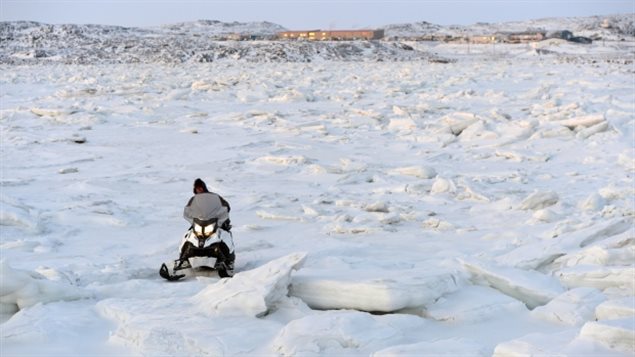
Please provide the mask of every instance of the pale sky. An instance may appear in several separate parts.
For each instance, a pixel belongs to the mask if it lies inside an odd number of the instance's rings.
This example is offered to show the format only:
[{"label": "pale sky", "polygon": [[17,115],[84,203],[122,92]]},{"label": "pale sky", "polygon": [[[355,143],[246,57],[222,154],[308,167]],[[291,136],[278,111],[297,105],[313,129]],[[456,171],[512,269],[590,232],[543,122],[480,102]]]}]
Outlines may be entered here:
[{"label": "pale sky", "polygon": [[456,24],[467,25],[479,22],[501,22],[553,17],[584,16],[635,13],[635,0],[488,0],[484,1],[470,0],[398,0],[394,1],[326,0],[279,0],[275,1],[255,0],[101,0],[0,0],[0,21],[28,20],[54,24],[100,24],[144,27],[203,19],[230,22],[270,21],[290,29],[375,28],[390,24],[424,21],[444,25]]}]

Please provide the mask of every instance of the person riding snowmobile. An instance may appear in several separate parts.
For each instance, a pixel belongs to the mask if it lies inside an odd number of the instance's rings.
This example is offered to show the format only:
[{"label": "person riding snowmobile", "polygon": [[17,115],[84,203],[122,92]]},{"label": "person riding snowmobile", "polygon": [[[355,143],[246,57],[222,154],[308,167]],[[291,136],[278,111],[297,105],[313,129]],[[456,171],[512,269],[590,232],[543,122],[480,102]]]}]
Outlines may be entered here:
[{"label": "person riding snowmobile", "polygon": [[193,195],[185,206],[183,216],[192,225],[194,222],[194,218],[205,219],[217,218],[220,227],[227,231],[231,231],[231,224],[229,218],[229,213],[231,208],[228,202],[221,196],[215,193],[209,191],[204,181],[199,178],[194,181]]},{"label": "person riding snowmobile", "polygon": [[[204,220],[217,219],[218,226],[231,234],[231,222],[229,218],[229,213],[231,209],[230,205],[223,197],[216,193],[209,191],[204,181],[198,178],[194,182],[193,193],[195,194],[190,199],[184,208],[183,216],[191,225],[189,230],[193,229],[195,219]],[[227,269],[232,273],[235,257],[235,255],[225,243],[221,243],[221,250],[226,259]],[[180,258],[182,260],[186,259],[192,255],[191,251],[194,247],[191,243],[187,242],[181,247]]]},{"label": "person riding snowmobile", "polygon": [[221,196],[208,190],[206,184],[200,179],[196,179],[194,183],[194,196],[189,200],[184,209],[183,216],[190,223],[190,227],[181,240],[179,251],[179,258],[173,261],[163,263],[159,271],[159,275],[169,281],[175,281],[188,276],[195,275],[202,270],[212,269],[218,272],[219,277],[228,278],[233,276],[235,256],[233,238],[229,216],[230,204]]}]

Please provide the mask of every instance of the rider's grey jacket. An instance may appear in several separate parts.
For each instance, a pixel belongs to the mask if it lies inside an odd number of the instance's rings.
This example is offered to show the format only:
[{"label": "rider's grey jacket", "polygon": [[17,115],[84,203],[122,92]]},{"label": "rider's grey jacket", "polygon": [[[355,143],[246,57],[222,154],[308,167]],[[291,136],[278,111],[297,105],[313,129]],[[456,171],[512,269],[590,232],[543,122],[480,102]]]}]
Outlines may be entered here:
[{"label": "rider's grey jacket", "polygon": [[204,221],[213,218],[218,218],[218,225],[221,226],[229,217],[229,212],[230,208],[228,203],[223,198],[216,194],[211,192],[197,193],[191,198],[185,207],[183,215],[186,220],[192,224],[195,217]]}]

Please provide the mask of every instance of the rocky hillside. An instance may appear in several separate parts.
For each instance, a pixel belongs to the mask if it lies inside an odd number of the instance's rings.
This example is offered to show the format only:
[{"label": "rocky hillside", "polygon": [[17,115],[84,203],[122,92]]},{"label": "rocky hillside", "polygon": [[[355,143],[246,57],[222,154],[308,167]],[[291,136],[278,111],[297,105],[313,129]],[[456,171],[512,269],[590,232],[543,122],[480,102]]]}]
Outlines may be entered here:
[{"label": "rocky hillside", "polygon": [[[282,26],[268,22],[242,23],[238,22],[224,23],[219,21],[203,20],[146,28],[94,25],[55,25],[24,21],[12,22],[0,22],[0,63],[12,64],[61,63],[90,64],[103,63],[178,63],[238,60],[254,62],[368,61],[409,61],[414,60],[447,61],[416,46],[412,46],[389,40],[396,37],[403,38],[439,34],[462,36],[473,34],[485,34],[503,31],[520,31],[540,29],[548,31],[571,30],[577,35],[614,40],[635,36],[633,14],[600,17],[547,19],[497,24],[477,24],[470,26],[443,26],[423,22],[385,26],[386,41],[322,42],[286,42],[273,40],[277,32],[285,30]],[[237,41],[229,40],[236,33],[252,35],[256,41]]]},{"label": "rocky hillside", "polygon": [[352,42],[290,42],[263,40],[257,41],[225,41],[223,37],[235,33],[247,33],[265,38],[283,30],[281,26],[270,23],[223,23],[216,21],[199,21],[152,28],[134,28],[94,25],[52,25],[33,22],[0,22],[0,63],[18,64],[31,63],[74,63],[81,64],[104,63],[165,63],[208,62],[228,60],[241,60],[253,62],[307,62],[325,60],[358,61],[390,61],[435,59],[429,54],[398,43],[360,41]]},{"label": "rocky hillside", "polygon": [[237,22],[233,22],[227,23],[215,20],[200,20],[193,22],[185,22],[160,26],[157,30],[162,30],[173,34],[212,35],[220,36],[241,33],[255,34],[263,36],[270,35],[275,35],[279,32],[287,30],[287,29],[277,24],[269,22],[251,22],[247,23]]},{"label": "rocky hillside", "polygon": [[546,18],[533,20],[498,23],[478,23],[466,26],[453,25],[449,26],[444,26],[423,22],[389,25],[385,27],[385,36],[390,37],[412,37],[430,35],[440,35],[461,36],[493,34],[499,32],[543,31],[548,32],[567,30],[572,32],[578,36],[584,36],[596,39],[619,40],[625,37],[635,37],[635,14],[621,14],[619,15],[580,17]]}]

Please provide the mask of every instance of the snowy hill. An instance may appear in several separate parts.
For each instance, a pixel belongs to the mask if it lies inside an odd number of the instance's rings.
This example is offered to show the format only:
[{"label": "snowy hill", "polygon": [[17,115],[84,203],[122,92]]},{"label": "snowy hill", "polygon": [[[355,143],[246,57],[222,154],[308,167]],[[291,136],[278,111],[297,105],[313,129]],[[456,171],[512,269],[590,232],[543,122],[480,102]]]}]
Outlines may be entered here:
[{"label": "snowy hill", "polygon": [[32,22],[5,22],[0,24],[0,38],[3,44],[0,50],[0,63],[18,64],[50,62],[84,64],[111,63],[164,63],[209,62],[221,60],[242,60],[252,62],[307,62],[324,60],[383,61],[425,59],[434,57],[425,52],[414,51],[409,47],[394,43],[360,41],[356,42],[322,42],[318,43],[269,41],[225,41],[227,35],[241,33],[266,38],[285,29],[278,25],[266,22],[254,23],[224,23],[216,21],[198,21],[170,25],[154,28],[134,28],[94,25],[51,25]]},{"label": "snowy hill", "polygon": [[619,15],[580,17],[547,18],[524,21],[497,23],[478,23],[466,26],[453,25],[449,26],[443,26],[422,22],[406,24],[393,24],[385,27],[385,36],[390,37],[402,37],[432,35],[446,35],[459,36],[489,34],[500,32],[516,32],[541,30],[547,32],[568,30],[580,36],[586,36],[598,39],[615,40],[630,36],[635,36],[635,14],[620,14]]},{"label": "snowy hill", "polygon": [[161,30],[176,33],[211,35],[217,36],[238,33],[244,33],[262,35],[274,35],[287,29],[280,25],[269,22],[248,22],[250,23],[235,22],[227,23],[215,20],[200,20],[192,22],[187,22],[165,25],[158,28]]},{"label": "snowy hill", "polygon": [[[269,22],[231,23],[209,20],[200,20],[148,28],[139,28],[98,25],[54,25],[22,21],[0,23],[0,63],[14,64],[51,63],[95,64],[104,63],[177,63],[237,60],[252,62],[370,61],[399,61],[422,60],[445,61],[421,46],[414,47],[388,41],[320,42],[289,42],[273,41],[277,32],[285,30],[282,26]],[[385,29],[386,39],[397,37],[404,38],[435,34],[457,36],[537,29],[549,31],[568,30],[580,36],[588,36],[597,39],[618,40],[635,34],[632,15],[615,15],[606,17],[568,18],[559,18],[495,24],[477,24],[469,26],[443,26],[422,22],[407,24],[386,25]],[[248,35],[264,41],[226,41],[236,34]]]},{"label": "snowy hill", "polygon": [[401,37],[414,36],[418,36],[442,33],[444,32],[444,26],[432,24],[428,22],[423,21],[421,22],[401,24],[394,24],[388,25],[384,28],[385,36],[390,37],[396,36]]}]

